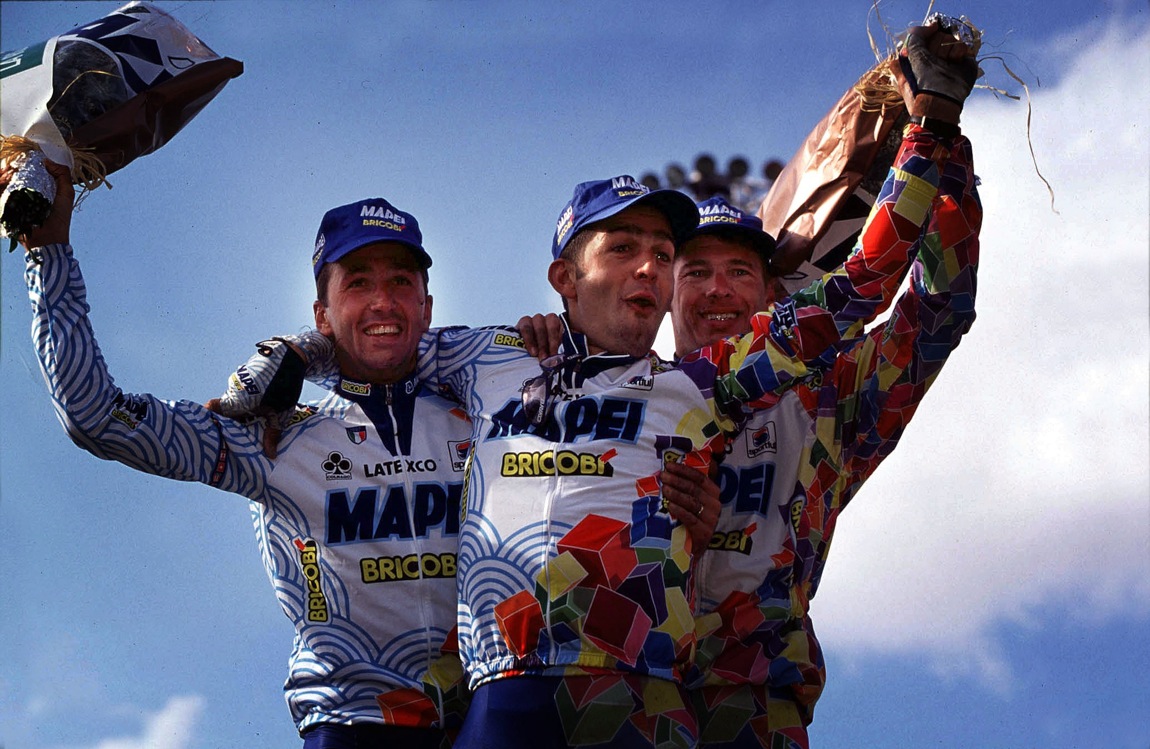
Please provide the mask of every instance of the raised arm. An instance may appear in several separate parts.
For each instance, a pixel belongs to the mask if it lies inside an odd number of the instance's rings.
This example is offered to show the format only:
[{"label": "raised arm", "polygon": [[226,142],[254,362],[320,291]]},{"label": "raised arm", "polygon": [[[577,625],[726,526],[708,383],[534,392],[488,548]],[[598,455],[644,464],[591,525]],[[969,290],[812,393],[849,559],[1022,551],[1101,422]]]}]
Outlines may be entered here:
[{"label": "raised arm", "polygon": [[849,476],[844,505],[855,488],[870,476],[885,457],[894,449],[906,426],[949,357],[974,322],[982,206],[978,197],[969,141],[961,137],[955,140],[952,157],[946,166],[928,226],[912,269],[909,287],[896,304],[886,324],[874,330],[837,358],[831,383],[836,395],[836,431],[843,441],[844,473]]},{"label": "raised arm", "polygon": [[710,390],[725,428],[733,428],[743,407],[757,408],[772,405],[784,389],[815,372],[829,369],[844,342],[861,334],[863,326],[888,308],[917,251],[954,144],[961,103],[972,87],[977,66],[965,45],[933,26],[912,31],[916,79],[914,87],[904,80],[903,91],[909,112],[921,121],[907,126],[898,154],[853,251],[842,267],[753,318],[751,334],[722,341],[684,358],[683,367],[703,390]]},{"label": "raised arm", "polygon": [[62,176],[56,172],[59,193],[48,221],[21,239],[28,250],[25,275],[33,310],[32,339],[57,415],[71,440],[100,459],[115,460],[141,471],[174,479],[198,481],[253,497],[261,490],[265,466],[259,452],[255,430],[218,417],[196,403],[164,401],[147,394],[127,394],[117,387],[105,364],[89,320],[85,284],[69,242],[73,192],[65,169]]}]

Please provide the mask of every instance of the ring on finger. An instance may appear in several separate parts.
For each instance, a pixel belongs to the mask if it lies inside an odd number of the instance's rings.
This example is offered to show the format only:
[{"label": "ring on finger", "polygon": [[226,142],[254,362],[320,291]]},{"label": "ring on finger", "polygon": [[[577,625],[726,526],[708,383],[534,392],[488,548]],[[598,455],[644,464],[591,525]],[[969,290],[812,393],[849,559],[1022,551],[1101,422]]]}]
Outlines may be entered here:
[{"label": "ring on finger", "polygon": [[703,503],[698,501],[694,513],[697,517],[701,516],[701,513],[703,509]]}]

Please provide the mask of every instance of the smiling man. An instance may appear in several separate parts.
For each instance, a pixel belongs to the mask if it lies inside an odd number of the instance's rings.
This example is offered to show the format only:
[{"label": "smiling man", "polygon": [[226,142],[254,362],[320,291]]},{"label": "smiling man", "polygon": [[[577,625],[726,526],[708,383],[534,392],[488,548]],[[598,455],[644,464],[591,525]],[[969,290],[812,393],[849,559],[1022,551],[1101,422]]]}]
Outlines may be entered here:
[{"label": "smiling man", "polygon": [[[318,403],[293,409],[274,461],[263,453],[263,427],[221,417],[199,404],[124,392],[115,386],[96,343],[87,313],[86,288],[69,242],[73,191],[67,170],[55,170],[59,194],[47,224],[22,239],[28,250],[26,275],[34,313],[33,336],[57,414],[72,439],[91,454],[160,476],[204,483],[250,499],[261,556],[281,607],[296,629],[284,694],[306,749],[372,745],[411,749],[439,749],[461,723],[467,700],[456,646],[456,570],[463,467],[471,427],[463,413],[425,388],[413,377],[417,342],[430,325],[432,302],[426,286],[430,263],[416,219],[377,197],[333,209],[323,217],[313,258],[318,300],[313,304],[317,328],[333,336],[338,370],[333,393]],[[302,360],[284,341],[263,341],[259,357],[280,363],[286,372],[302,370]],[[260,380],[257,371],[240,370],[235,384],[265,394],[281,389],[281,381]],[[298,341],[305,356],[329,355],[333,344],[320,335],[310,342]]]},{"label": "smiling man", "polygon": [[720,196],[698,203],[700,225],[684,244],[675,261],[674,293],[671,316],[677,352],[687,353],[724,338],[748,333],[752,315],[765,309],[774,299],[769,296],[765,260],[774,252],[775,240],[762,230],[761,221],[733,206]]},{"label": "smiling man", "polygon": [[[899,299],[887,323],[864,335],[842,341],[828,371],[814,373],[793,384],[774,405],[754,413],[728,448],[718,474],[722,508],[710,550],[702,559],[698,577],[700,598],[696,667],[689,682],[700,729],[701,749],[803,749],[808,745],[807,728],[825,680],[822,651],[807,610],[824,568],[838,514],[894,447],[918,405],[973,322],[981,211],[968,141],[958,135],[946,146],[951,154],[912,268],[910,287]],[[688,353],[752,329],[753,312],[773,302],[768,264],[775,243],[756,218],[716,198],[699,204],[702,220],[676,257],[672,318],[677,352]]]},{"label": "smiling man", "polygon": [[[557,223],[548,278],[564,301],[564,335],[558,354],[539,363],[508,328],[442,329],[423,339],[418,376],[457,398],[473,421],[459,562],[461,655],[475,694],[457,746],[508,749],[514,747],[691,747],[699,737],[691,696],[684,686],[696,661],[695,574],[701,548],[689,530],[716,527],[711,509],[698,505],[699,516],[667,515],[664,466],[680,462],[706,470],[746,418],[743,411],[770,408],[788,388],[828,367],[834,347],[889,304],[911,259],[949,153],[928,130],[909,128],[897,163],[855,253],[842,269],[819,280],[810,293],[753,316],[752,333],[726,348],[707,350],[675,367],[649,352],[662,317],[671,305],[675,248],[695,229],[699,212],[689,199],[674,191],[650,191],[627,176],[579,184]],[[740,306],[703,308],[696,324],[730,325]],[[736,263],[735,279],[747,269]]]},{"label": "smiling man", "polygon": [[[693,747],[700,729],[684,681],[696,664],[695,583],[700,548],[688,529],[714,528],[714,518],[699,504],[699,518],[668,515],[664,496],[665,465],[682,462],[706,471],[750,415],[778,404],[791,387],[821,375],[834,361],[838,348],[889,306],[914,255],[942,181],[948,180],[958,111],[974,80],[966,70],[947,70],[951,58],[973,63],[962,45],[924,49],[914,65],[920,83],[962,78],[938,96],[928,87],[905,96],[914,119],[853,255],[804,292],[750,318],[750,334],[708,346],[672,367],[650,351],[662,316],[670,307],[675,249],[700,222],[695,204],[675,191],[651,191],[627,175],[578,184],[557,221],[547,279],[564,300],[564,335],[558,353],[538,363],[506,328],[439,330],[421,343],[418,375],[457,398],[473,421],[459,559],[460,649],[475,699],[456,746],[462,749],[516,749]],[[703,310],[702,319],[727,325],[739,314],[732,308]],[[713,632],[723,633],[743,623],[720,620]],[[755,675],[763,659],[750,655]]]}]

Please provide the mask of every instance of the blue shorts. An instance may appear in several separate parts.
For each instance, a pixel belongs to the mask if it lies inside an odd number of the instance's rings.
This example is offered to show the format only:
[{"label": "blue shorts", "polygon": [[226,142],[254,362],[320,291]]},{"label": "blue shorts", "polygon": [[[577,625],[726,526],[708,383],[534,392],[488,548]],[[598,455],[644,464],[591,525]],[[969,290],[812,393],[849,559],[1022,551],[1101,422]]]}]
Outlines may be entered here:
[{"label": "blue shorts", "polygon": [[322,723],[310,727],[304,731],[304,749],[447,749],[451,744],[443,730],[431,728],[418,728],[369,723],[347,725],[343,724]]},{"label": "blue shorts", "polygon": [[688,749],[695,746],[697,733],[688,695],[680,685],[666,680],[620,673],[563,677],[515,676],[485,683],[475,691],[467,717],[454,745],[454,749],[567,749],[571,747],[594,747],[598,749]]}]

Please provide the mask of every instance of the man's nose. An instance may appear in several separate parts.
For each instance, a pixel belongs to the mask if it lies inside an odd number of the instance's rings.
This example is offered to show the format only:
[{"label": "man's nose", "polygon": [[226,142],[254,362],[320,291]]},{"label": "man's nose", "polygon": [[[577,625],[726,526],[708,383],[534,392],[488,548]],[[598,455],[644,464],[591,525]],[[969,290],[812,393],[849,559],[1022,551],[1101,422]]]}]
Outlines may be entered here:
[{"label": "man's nose", "polygon": [[370,303],[371,309],[378,311],[389,311],[395,307],[395,299],[392,295],[384,291],[379,291],[372,296]]},{"label": "man's nose", "polygon": [[653,251],[649,251],[645,255],[636,269],[635,273],[637,277],[649,278],[653,278],[657,276],[659,259],[657,253]]},{"label": "man's nose", "polygon": [[732,288],[729,280],[723,273],[716,273],[711,277],[711,281],[707,294],[712,297],[719,297],[730,296],[732,293]]}]

